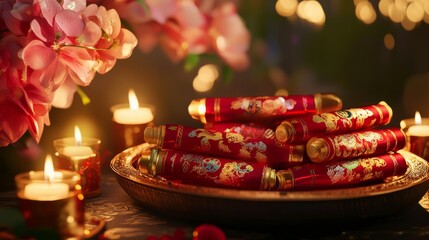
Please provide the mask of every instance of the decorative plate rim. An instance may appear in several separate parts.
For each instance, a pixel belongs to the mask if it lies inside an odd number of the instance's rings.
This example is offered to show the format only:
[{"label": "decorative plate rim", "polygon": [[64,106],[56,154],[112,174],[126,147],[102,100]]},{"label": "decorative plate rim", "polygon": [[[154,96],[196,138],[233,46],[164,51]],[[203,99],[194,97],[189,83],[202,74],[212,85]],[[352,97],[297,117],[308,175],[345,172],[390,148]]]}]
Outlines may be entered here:
[{"label": "decorative plate rim", "polygon": [[409,167],[406,173],[402,176],[388,178],[383,182],[370,185],[346,188],[300,191],[291,190],[287,191],[242,190],[199,186],[185,184],[169,181],[161,177],[144,174],[133,166],[143,152],[153,146],[147,143],[144,143],[139,145],[129,148],[118,154],[111,160],[110,165],[111,169],[120,177],[138,184],[165,191],[204,197],[228,199],[236,199],[252,201],[318,201],[341,200],[360,198],[386,194],[403,190],[422,184],[429,181],[429,163],[425,160],[414,154],[406,150],[398,150],[405,158]]}]

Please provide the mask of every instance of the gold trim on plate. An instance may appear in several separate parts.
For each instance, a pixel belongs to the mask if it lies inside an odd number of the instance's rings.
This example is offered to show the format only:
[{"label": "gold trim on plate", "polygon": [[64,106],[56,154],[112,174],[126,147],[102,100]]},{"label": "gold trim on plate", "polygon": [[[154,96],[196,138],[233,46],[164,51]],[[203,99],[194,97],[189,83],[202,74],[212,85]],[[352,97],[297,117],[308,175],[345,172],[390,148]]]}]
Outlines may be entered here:
[{"label": "gold trim on plate", "polygon": [[148,150],[152,145],[145,143],[125,150],[114,157],[110,164],[112,170],[116,173],[119,184],[137,202],[164,214],[191,220],[201,220],[220,221],[224,223],[241,224],[253,223],[259,225],[264,221],[269,224],[280,223],[294,223],[327,219],[338,220],[347,218],[352,219],[394,214],[418,203],[429,187],[429,165],[427,161],[405,150],[399,151],[406,159],[409,166],[408,171],[402,176],[389,178],[381,183],[356,187],[337,189],[305,191],[273,191],[239,190],[197,186],[178,183],[169,181],[161,177],[156,177],[144,174],[138,170],[137,161],[143,152]]}]

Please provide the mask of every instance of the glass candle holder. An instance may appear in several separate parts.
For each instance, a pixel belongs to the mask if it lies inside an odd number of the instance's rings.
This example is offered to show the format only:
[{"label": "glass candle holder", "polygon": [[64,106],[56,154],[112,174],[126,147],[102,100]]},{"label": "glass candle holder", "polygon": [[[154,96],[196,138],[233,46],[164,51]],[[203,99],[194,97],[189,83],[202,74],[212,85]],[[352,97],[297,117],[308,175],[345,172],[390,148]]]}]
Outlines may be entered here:
[{"label": "glass candle holder", "polygon": [[131,109],[128,104],[119,104],[111,107],[111,110],[113,114],[112,122],[113,130],[113,141],[115,154],[119,153],[126,149],[136,145],[144,143],[144,130],[148,127],[153,127],[154,125],[153,118],[154,120],[154,107],[150,105],[142,105],[136,110]]},{"label": "glass candle holder", "polygon": [[27,227],[31,235],[38,236],[42,238],[49,237],[55,237],[55,239],[82,239],[84,235],[84,197],[81,189],[80,182],[81,178],[76,172],[68,171],[56,171],[53,179],[47,180],[43,171],[32,171],[16,175],[15,180],[20,207]]},{"label": "glass candle holder", "polygon": [[75,138],[72,137],[68,138],[63,138],[54,140],[53,143],[55,150],[55,164],[57,169],[69,170],[77,172],[81,176],[82,182],[82,188],[84,196],[87,198],[98,196],[101,194],[101,162],[99,152],[101,141],[95,138],[82,138],[82,141],[77,144]]},{"label": "glass candle holder", "polygon": [[421,118],[421,124],[417,124],[414,118],[407,119],[401,120],[400,125],[401,129],[405,132],[407,138],[407,142],[405,148],[407,150],[429,161],[429,118]]}]

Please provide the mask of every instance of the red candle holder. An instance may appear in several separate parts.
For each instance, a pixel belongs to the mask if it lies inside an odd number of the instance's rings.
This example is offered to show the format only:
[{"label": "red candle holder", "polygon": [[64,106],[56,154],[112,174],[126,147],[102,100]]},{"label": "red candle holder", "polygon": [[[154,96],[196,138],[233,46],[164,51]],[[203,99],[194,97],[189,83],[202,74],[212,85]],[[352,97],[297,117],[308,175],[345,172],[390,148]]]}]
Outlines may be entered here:
[{"label": "red candle holder", "polygon": [[401,129],[405,132],[407,140],[406,142],[405,149],[427,160],[429,160],[429,136],[424,136],[410,135],[409,128],[413,126],[421,125],[425,126],[423,125],[429,126],[429,118],[421,118],[421,122],[420,124],[416,123],[416,122],[415,118],[407,118],[409,119],[405,119],[401,120],[400,125]]},{"label": "red candle holder", "polygon": [[57,168],[61,169],[74,171],[80,174],[82,181],[82,188],[84,196],[87,198],[98,196],[101,194],[101,161],[99,151],[101,140],[94,138],[82,138],[81,142],[77,145],[75,138],[69,137],[71,138],[63,138],[54,140],[53,144],[56,152],[55,153],[56,158],[55,163]]},{"label": "red candle holder", "polygon": [[84,198],[80,184],[81,177],[77,173],[70,171],[56,171],[53,179],[47,181],[44,177],[45,175],[43,171],[29,172],[18,174],[15,178],[19,203],[27,228],[35,234],[47,234],[54,235],[61,239],[82,239],[84,236]]},{"label": "red candle holder", "polygon": [[[131,116],[125,119],[115,116],[115,112],[117,112],[125,109],[129,109],[129,104],[120,104],[112,106],[111,110],[113,114],[112,122],[113,138],[113,142],[115,154],[119,153],[126,149],[139,144],[144,143],[144,130],[148,127],[153,127],[154,125],[153,119],[154,107],[150,105],[143,105],[139,108],[145,110],[149,116],[145,119],[140,120]],[[130,110],[131,114],[133,112]]]}]

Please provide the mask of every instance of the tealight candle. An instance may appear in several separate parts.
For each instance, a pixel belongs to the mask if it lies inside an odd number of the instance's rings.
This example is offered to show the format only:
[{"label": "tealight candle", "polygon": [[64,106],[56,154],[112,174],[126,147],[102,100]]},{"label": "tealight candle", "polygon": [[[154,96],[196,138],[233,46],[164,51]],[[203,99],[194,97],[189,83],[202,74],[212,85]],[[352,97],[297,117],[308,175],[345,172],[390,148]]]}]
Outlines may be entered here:
[{"label": "tealight candle", "polygon": [[45,161],[44,171],[33,171],[19,174],[15,177],[15,181],[17,188],[17,195],[26,225],[32,232],[39,233],[50,231],[53,235],[58,235],[58,239],[82,239],[84,232],[84,197],[82,194],[80,185],[80,177],[77,173],[70,171],[55,171],[52,162],[52,158],[48,155]]},{"label": "tealight candle", "polygon": [[422,119],[418,110],[415,114],[414,122],[412,122],[408,119],[401,121],[401,128],[406,132],[408,140],[407,149],[411,152],[429,161],[429,119]]},{"label": "tealight candle", "polygon": [[429,125],[413,125],[415,126],[410,126],[408,130],[408,134],[411,136],[416,136],[425,137],[429,136]]},{"label": "tealight candle", "polygon": [[[38,182],[30,183],[25,186],[23,195],[28,199],[39,200],[54,200],[66,198],[69,194],[69,187],[67,184],[60,182],[54,182],[55,176],[57,176],[56,180],[57,179],[62,179],[62,175],[58,171],[56,175],[53,166],[52,160],[49,155],[45,161],[45,170],[43,173],[45,179],[49,181],[45,182]],[[36,179],[38,178],[32,177],[30,172],[30,178]]]},{"label": "tealight candle", "polygon": [[115,105],[110,109],[113,113],[113,131],[114,137],[113,137],[115,148],[115,153],[119,153],[127,148],[140,144],[144,142],[144,131],[146,127],[155,125],[153,123],[154,116],[153,111],[153,107],[146,105],[141,107],[133,89],[130,89],[128,93],[129,104],[121,104]]},{"label": "tealight candle", "polygon": [[98,152],[101,141],[99,139],[91,138],[82,138],[80,130],[78,126],[75,126],[74,132],[75,138],[63,138],[54,140],[53,144],[56,151],[55,153],[57,166],[62,169],[70,170],[78,172],[81,175],[82,181],[83,192],[86,198],[97,196],[101,193],[101,171],[100,158]]}]

